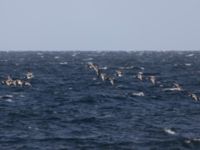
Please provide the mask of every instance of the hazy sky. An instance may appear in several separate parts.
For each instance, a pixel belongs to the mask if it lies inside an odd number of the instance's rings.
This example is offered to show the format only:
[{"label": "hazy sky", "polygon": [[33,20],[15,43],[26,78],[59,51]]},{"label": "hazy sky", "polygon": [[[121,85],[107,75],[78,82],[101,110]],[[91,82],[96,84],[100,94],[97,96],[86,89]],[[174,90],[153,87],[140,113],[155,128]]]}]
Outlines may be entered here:
[{"label": "hazy sky", "polygon": [[200,50],[200,0],[0,0],[0,50],[86,50],[141,50],[190,49]]}]

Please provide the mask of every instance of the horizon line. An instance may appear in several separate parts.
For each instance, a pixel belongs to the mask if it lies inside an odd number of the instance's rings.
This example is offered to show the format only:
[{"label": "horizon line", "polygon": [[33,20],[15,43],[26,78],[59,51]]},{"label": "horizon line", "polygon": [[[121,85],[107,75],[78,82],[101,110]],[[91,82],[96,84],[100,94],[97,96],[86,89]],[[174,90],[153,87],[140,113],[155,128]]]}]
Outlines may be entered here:
[{"label": "horizon line", "polygon": [[0,50],[0,52],[36,52],[40,51],[53,52],[66,52],[64,51],[69,52],[76,51],[80,52],[83,51],[88,52],[86,51],[91,52],[135,52],[133,51],[137,52],[140,51],[144,52],[147,51],[152,52],[150,51],[156,52],[171,51],[191,51],[189,52],[194,51],[200,51],[200,49],[159,49],[161,50],[153,49],[127,49],[128,50],[124,49],[120,50],[120,49],[93,49],[66,49],[67,50],[62,49],[58,50],[59,49],[50,50],[50,49],[45,50],[37,49],[39,50],[33,49],[12,49],[8,50]]}]

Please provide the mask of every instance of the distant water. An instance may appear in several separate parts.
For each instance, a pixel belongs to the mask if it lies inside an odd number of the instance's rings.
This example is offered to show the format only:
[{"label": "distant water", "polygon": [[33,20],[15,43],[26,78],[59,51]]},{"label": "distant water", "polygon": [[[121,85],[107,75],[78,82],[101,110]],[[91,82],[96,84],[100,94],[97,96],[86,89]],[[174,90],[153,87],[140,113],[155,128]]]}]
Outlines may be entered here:
[{"label": "distant water", "polygon": [[[194,101],[186,92],[192,92],[200,97],[200,52],[0,52],[0,79],[4,80],[8,74],[15,78],[23,79],[28,69],[33,71],[35,78],[31,81],[32,87],[8,87],[4,85],[0,85],[0,150],[12,150],[16,149],[21,150],[45,150],[84,149],[140,149],[144,150],[153,149],[200,149],[200,101]],[[96,76],[95,72],[87,68],[87,62],[96,63],[106,73],[116,77],[116,83],[113,87],[108,81],[103,82]],[[159,83],[154,86],[150,82],[136,80],[135,75],[139,72],[143,72],[145,76],[154,75]],[[163,91],[163,88],[172,86],[174,82],[180,84],[185,90],[181,92],[175,91]],[[124,72],[124,76],[120,78],[115,76],[115,70],[121,68]],[[133,95],[132,92],[143,92],[144,96]]]}]

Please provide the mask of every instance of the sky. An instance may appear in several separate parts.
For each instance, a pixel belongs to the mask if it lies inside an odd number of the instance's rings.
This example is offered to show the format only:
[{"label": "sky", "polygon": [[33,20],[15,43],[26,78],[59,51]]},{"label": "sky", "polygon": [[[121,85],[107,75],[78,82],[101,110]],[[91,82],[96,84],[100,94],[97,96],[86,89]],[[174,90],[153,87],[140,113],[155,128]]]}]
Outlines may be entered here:
[{"label": "sky", "polygon": [[200,0],[114,0],[0,0],[0,50],[200,50]]}]

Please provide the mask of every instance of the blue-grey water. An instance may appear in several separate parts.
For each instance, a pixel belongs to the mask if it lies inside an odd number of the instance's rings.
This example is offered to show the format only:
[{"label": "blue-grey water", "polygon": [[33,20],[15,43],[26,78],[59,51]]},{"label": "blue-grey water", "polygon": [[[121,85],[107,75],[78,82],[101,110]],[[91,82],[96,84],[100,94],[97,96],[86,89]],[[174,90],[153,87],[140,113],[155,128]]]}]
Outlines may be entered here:
[{"label": "blue-grey water", "polygon": [[[14,79],[23,79],[27,71],[31,70],[35,76],[31,81],[32,87],[19,87],[0,85],[0,150],[44,150],[85,149],[110,149],[114,150],[123,149],[143,150],[156,149],[200,149],[200,101],[193,100],[188,94],[190,91],[200,97],[200,52],[195,52],[190,51],[186,52],[0,52],[0,79],[3,80],[9,75]],[[103,82],[98,78],[93,70],[87,67],[87,62],[92,62],[98,64],[102,71],[116,78],[115,85],[111,85],[108,81]],[[134,77],[139,72],[143,72],[144,76],[154,75],[158,84],[152,85],[148,80],[140,81]],[[165,91],[164,88],[172,87],[174,82],[181,85],[184,91]],[[123,77],[117,77],[114,71],[120,68],[124,73]],[[133,95],[133,93],[143,92],[144,96]]]}]

